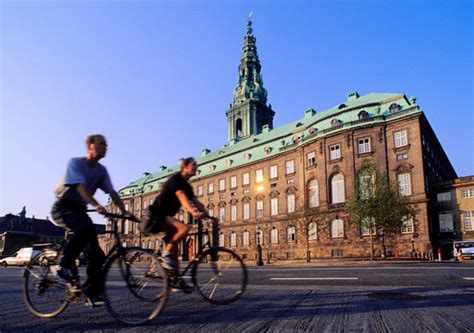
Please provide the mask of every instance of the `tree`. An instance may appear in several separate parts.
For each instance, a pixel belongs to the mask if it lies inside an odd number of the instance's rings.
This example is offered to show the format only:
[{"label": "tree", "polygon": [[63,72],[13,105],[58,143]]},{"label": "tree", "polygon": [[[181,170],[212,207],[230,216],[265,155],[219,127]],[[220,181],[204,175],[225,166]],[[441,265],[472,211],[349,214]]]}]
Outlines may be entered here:
[{"label": "tree", "polygon": [[[306,261],[310,263],[310,239],[314,232],[320,232],[325,225],[326,218],[325,214],[320,214],[319,208],[308,208],[306,203],[303,198],[296,203],[294,212],[288,214],[287,227],[294,226],[297,232],[302,231],[304,235],[306,244]],[[316,229],[312,228],[315,225]]]},{"label": "tree", "polygon": [[396,234],[401,232],[401,228],[405,220],[409,217],[415,216],[412,208],[408,206],[405,197],[400,195],[397,184],[390,181],[387,173],[378,173],[374,162],[370,161],[365,161],[357,172],[357,177],[354,183],[354,194],[348,199],[347,210],[353,221],[359,228],[368,230],[370,235],[371,253],[371,258],[373,261],[374,253],[374,245],[373,236],[375,232],[379,233],[382,237],[382,251],[384,257],[385,255],[385,248],[384,237],[388,234]]}]

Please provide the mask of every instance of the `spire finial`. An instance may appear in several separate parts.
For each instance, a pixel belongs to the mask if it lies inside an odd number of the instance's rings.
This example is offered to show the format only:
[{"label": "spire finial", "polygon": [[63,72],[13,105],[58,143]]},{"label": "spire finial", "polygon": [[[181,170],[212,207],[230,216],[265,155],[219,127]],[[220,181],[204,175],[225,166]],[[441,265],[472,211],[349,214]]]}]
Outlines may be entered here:
[{"label": "spire finial", "polygon": [[252,25],[251,18],[253,14],[253,13],[254,12],[250,11],[247,22],[247,34],[248,36],[252,35],[253,31],[252,27],[251,27]]}]

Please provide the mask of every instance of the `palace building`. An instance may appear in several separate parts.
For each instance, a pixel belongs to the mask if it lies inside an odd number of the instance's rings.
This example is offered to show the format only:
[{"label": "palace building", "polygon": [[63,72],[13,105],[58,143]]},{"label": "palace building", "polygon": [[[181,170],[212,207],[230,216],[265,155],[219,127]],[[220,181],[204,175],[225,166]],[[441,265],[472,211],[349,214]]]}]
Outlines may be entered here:
[{"label": "palace building", "polygon": [[[365,160],[375,161],[378,171],[388,173],[392,181],[398,182],[400,192],[416,210],[416,217],[405,221],[400,235],[384,238],[388,256],[394,256],[397,247],[400,256],[410,256],[413,251],[421,255],[429,255],[438,244],[430,211],[430,189],[437,183],[454,181],[457,175],[415,97],[407,98],[403,93],[370,93],[362,96],[353,92],[329,109],[318,112],[310,108],[301,112],[301,118],[278,128],[273,127],[275,112],[267,102],[267,91],[264,87],[252,24],[248,20],[238,72],[238,83],[234,91],[233,103],[227,109],[228,128],[227,143],[220,149],[213,151],[204,148],[196,159],[199,165],[198,174],[191,180],[195,193],[213,215],[220,219],[219,243],[235,251],[248,260],[256,260],[256,245],[262,245],[264,260],[345,257],[370,257],[370,244],[368,230],[361,230],[352,223],[345,209],[346,202],[352,194],[358,169]],[[140,217],[157,195],[163,182],[180,168],[178,164],[171,167],[162,166],[155,173],[146,173],[119,191],[128,209]],[[143,237],[138,231],[135,223],[123,225],[123,241],[129,246],[141,246],[155,249],[162,248],[161,236]],[[181,253],[194,256],[198,251],[196,236],[190,236],[180,247]],[[180,212],[178,217],[187,223],[193,223],[187,214]],[[375,237],[376,254],[380,255],[381,238]],[[105,248],[110,246],[107,238],[103,237],[100,241]],[[303,215],[308,223],[304,227],[299,220]]]}]

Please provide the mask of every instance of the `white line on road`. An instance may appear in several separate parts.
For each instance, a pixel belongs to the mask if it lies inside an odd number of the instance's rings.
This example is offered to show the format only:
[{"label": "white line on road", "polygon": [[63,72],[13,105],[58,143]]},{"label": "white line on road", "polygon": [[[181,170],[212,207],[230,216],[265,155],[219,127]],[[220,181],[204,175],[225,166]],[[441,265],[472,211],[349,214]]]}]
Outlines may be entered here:
[{"label": "white line on road", "polygon": [[358,280],[358,278],[356,277],[324,277],[316,278],[312,277],[314,278],[270,278],[270,280]]},{"label": "white line on road", "polygon": [[474,277],[463,277],[463,279],[468,280],[474,280]]}]

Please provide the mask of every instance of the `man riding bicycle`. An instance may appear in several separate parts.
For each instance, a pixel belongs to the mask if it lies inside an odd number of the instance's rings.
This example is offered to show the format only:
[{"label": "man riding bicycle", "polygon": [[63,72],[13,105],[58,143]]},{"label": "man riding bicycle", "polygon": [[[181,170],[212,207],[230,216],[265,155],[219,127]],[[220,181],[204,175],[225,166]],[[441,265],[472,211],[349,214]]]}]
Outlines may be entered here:
[{"label": "man riding bicycle", "polygon": [[195,218],[198,219],[208,216],[208,211],[204,206],[196,197],[191,186],[188,181],[191,177],[195,175],[198,167],[194,158],[190,157],[181,160],[180,166],[182,171],[173,174],[163,185],[161,191],[147,211],[147,215],[140,225],[141,231],[146,235],[159,233],[164,231],[166,235],[167,244],[162,254],[162,266],[169,270],[178,270],[179,266],[178,257],[178,245],[179,241],[185,238],[192,226],[186,225],[181,221],[175,217],[181,206]]},{"label": "man riding bicycle", "polygon": [[119,196],[113,187],[106,168],[98,161],[106,156],[107,144],[103,135],[97,134],[86,137],[87,153],[85,157],[72,158],[68,164],[66,173],[58,185],[55,191],[57,199],[52,208],[52,216],[56,225],[72,231],[73,235],[69,238],[64,248],[63,256],[60,262],[60,268],[57,273],[59,279],[71,287],[71,282],[78,279],[75,262],[81,251],[85,250],[89,260],[87,271],[88,278],[83,285],[83,292],[87,298],[86,305],[91,306],[96,306],[103,303],[101,296],[104,287],[104,283],[101,269],[105,259],[105,255],[99,245],[94,225],[87,213],[87,204],[92,205],[98,213],[105,213],[106,209],[95,200],[93,196],[98,188],[109,194],[113,201],[123,213],[131,216],[125,209],[124,205]]}]

